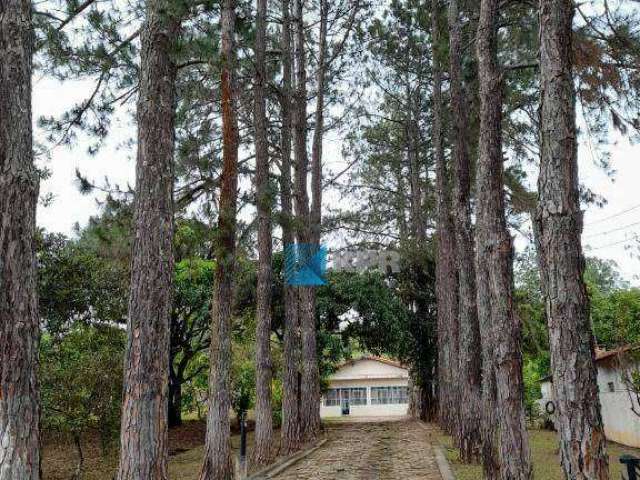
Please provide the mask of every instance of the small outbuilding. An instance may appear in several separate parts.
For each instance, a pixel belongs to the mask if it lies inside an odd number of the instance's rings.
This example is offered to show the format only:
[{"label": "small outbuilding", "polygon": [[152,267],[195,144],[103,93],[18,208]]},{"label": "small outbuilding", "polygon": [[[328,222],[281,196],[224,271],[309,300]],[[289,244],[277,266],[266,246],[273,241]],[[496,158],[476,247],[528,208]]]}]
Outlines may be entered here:
[{"label": "small outbuilding", "polygon": [[[640,373],[640,364],[638,360],[639,350],[637,346],[626,346],[612,351],[596,350],[597,377],[602,416],[606,439],[628,446],[640,448],[640,414],[639,393],[630,380],[636,372]],[[542,398],[539,403],[543,412],[547,413],[552,421],[555,414],[555,405],[553,401],[552,386],[552,377],[542,378],[541,385]]]},{"label": "small outbuilding", "polygon": [[389,417],[406,415],[408,410],[408,390],[409,374],[408,369],[396,361],[379,357],[368,356],[352,360],[341,365],[329,379],[329,385],[321,400],[320,414],[322,418],[341,417]]}]

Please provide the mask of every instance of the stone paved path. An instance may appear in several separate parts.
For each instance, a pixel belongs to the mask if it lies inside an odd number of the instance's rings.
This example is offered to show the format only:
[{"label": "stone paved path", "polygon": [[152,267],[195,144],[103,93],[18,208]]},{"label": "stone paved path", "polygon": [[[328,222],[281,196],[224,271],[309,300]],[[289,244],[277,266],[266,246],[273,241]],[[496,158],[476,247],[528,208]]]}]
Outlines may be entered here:
[{"label": "stone paved path", "polygon": [[330,424],[327,428],[328,441],[318,450],[306,458],[297,463],[275,478],[281,480],[442,480],[431,445],[431,432],[414,421],[405,420],[392,422],[337,424]]}]

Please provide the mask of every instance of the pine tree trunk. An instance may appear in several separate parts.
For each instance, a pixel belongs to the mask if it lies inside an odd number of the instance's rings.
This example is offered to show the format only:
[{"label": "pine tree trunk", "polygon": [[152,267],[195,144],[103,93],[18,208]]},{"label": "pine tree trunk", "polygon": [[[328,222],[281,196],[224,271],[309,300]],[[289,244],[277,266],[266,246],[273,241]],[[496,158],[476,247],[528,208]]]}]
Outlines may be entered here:
[{"label": "pine tree trunk", "polygon": [[320,32],[318,49],[317,82],[317,88],[314,133],[312,143],[311,180],[312,198],[311,219],[310,217],[311,224],[312,242],[319,245],[321,234],[322,192],[322,148],[324,129],[324,106],[326,68],[325,61],[326,54],[328,10],[327,0],[320,0]]},{"label": "pine tree trunk", "polygon": [[181,409],[182,403],[182,387],[183,379],[173,372],[173,368],[170,368],[169,373],[168,405],[168,424],[169,428],[182,425]]},{"label": "pine tree trunk", "polygon": [[407,413],[410,418],[416,419],[420,419],[422,408],[422,396],[421,387],[417,383],[415,377],[415,373],[412,368],[409,373],[408,388],[408,408]]},{"label": "pine tree trunk", "polygon": [[[282,449],[286,455],[299,449],[301,445],[300,409],[299,398],[299,370],[300,344],[297,290],[293,287],[285,285],[284,290],[285,318],[284,341],[283,401],[282,402],[283,414],[281,431]],[[292,78],[291,21],[290,12],[290,0],[282,0],[282,36],[281,40],[283,75],[283,84],[280,98],[282,122],[281,137],[281,173],[280,177],[281,199],[281,225],[283,233],[283,242],[285,246],[294,244],[294,237],[291,176],[292,98],[293,97]]]},{"label": "pine tree trunk", "polygon": [[[496,385],[494,352],[495,346],[495,333],[491,315],[490,282],[488,269],[486,264],[490,249],[485,237],[486,233],[477,228],[476,237],[476,281],[477,307],[481,339],[482,377],[481,413],[481,457],[485,480],[495,480],[500,479],[499,438]],[[478,206],[477,219],[483,216],[482,207]]]},{"label": "pine tree trunk", "polygon": [[484,205],[478,202],[476,213],[477,225],[475,234],[476,254],[475,262],[476,280],[476,304],[481,344],[482,374],[481,411],[480,419],[481,423],[481,458],[485,480],[498,480],[500,476],[499,437],[495,367],[494,351],[495,347],[495,333],[491,315],[490,282],[487,261],[490,251],[486,229],[480,228],[481,219],[486,217]]},{"label": "pine tree trunk", "polygon": [[[307,137],[307,87],[304,12],[304,0],[296,0],[296,31],[295,54],[297,66],[297,88],[295,97],[294,122],[296,167],[295,172],[295,206],[298,225],[297,237],[298,243],[309,245],[314,240],[310,222],[309,200],[307,190],[307,172],[308,168]],[[302,437],[305,442],[313,442],[319,433],[320,425],[319,403],[320,399],[318,366],[316,346],[315,305],[313,287],[299,287],[299,304],[301,335],[302,375],[301,382],[300,423],[302,430]]]},{"label": "pine tree trunk", "polygon": [[589,318],[589,302],[583,278],[584,260],[581,245],[582,217],[579,199],[575,107],[575,97],[572,69],[572,21],[574,13],[573,1],[568,0],[540,0],[541,135],[541,154],[538,186],[539,200],[536,217],[542,273],[549,333],[554,396],[562,466],[567,479],[584,480],[603,480],[609,478],[605,436],[603,431],[594,358],[594,343]]},{"label": "pine tree trunk", "polygon": [[491,320],[496,336],[493,344],[497,399],[496,406],[500,442],[500,478],[504,480],[527,480],[532,478],[532,473],[524,413],[521,347],[521,327],[519,319],[514,314],[513,299],[512,244],[505,217],[502,146],[502,80],[497,61],[497,36],[498,0],[482,0],[477,35],[477,50],[479,66],[480,101],[480,133],[477,178],[478,213],[477,231],[484,244],[479,249],[489,254],[484,260],[487,264],[490,299]]},{"label": "pine tree trunk", "polygon": [[406,218],[406,204],[405,175],[404,175],[402,162],[397,159],[391,164],[391,171],[396,183],[394,191],[393,200],[394,216],[397,223],[397,227],[399,234],[399,240],[398,242],[400,251],[405,251],[408,247],[407,243],[409,238],[409,233]]},{"label": "pine tree trunk", "polygon": [[266,74],[265,61],[267,0],[257,0],[257,10],[255,51],[254,114],[256,165],[256,198],[258,217],[258,254],[259,258],[257,291],[256,360],[256,369],[255,446],[253,454],[253,463],[260,465],[269,463],[272,458],[273,428],[271,401],[271,389],[272,373],[270,348],[271,316],[272,245],[271,216],[271,193],[269,189],[269,172],[268,139],[265,92]]},{"label": "pine tree trunk", "polygon": [[[317,84],[314,133],[312,141],[311,180],[312,201],[310,215],[310,224],[311,242],[316,249],[320,249],[322,210],[322,162],[324,130],[324,124],[326,61],[328,10],[327,0],[320,0],[319,4],[320,12],[320,27],[318,49]],[[313,441],[319,432],[320,426],[320,379],[317,355],[317,335],[315,319],[316,293],[314,289],[310,289],[309,319],[303,332],[303,353],[305,358],[311,360],[305,362],[303,373],[303,383],[309,387],[308,394],[300,398],[303,406],[308,409],[306,417],[309,422],[309,429],[305,432],[305,436],[308,441]]]},{"label": "pine tree trunk", "polygon": [[416,129],[417,118],[418,116],[414,109],[414,99],[410,89],[410,85],[407,81],[406,95],[407,109],[405,126],[406,138],[407,155],[409,167],[410,208],[411,233],[412,237],[414,254],[411,259],[412,263],[411,268],[416,269],[423,269],[420,256],[416,255],[420,250],[424,243],[426,232],[424,221],[423,209],[421,177],[421,164],[419,160]]},{"label": "pine tree trunk", "polygon": [[474,264],[474,244],[471,222],[470,191],[471,178],[467,129],[468,129],[467,100],[463,87],[462,74],[461,25],[457,0],[451,0],[449,6],[449,17],[450,71],[453,153],[454,172],[453,179],[456,250],[458,277],[459,309],[459,395],[461,400],[457,435],[461,460],[467,463],[477,460],[480,448],[480,419],[478,415],[481,392],[481,361],[480,336],[476,305],[476,290]]},{"label": "pine tree trunk", "polygon": [[31,104],[31,88],[33,37],[31,2],[24,0],[0,0],[0,480],[36,480],[40,478],[39,425],[40,414],[37,376],[39,329],[39,320],[35,248],[36,210],[39,187],[39,177],[33,162],[33,150]]},{"label": "pine tree trunk", "polygon": [[128,321],[128,338],[125,356],[125,373],[120,443],[121,447],[118,480],[167,479],[168,445],[167,421],[168,407],[168,381],[170,318],[172,305],[173,259],[173,169],[176,66],[173,60],[173,50],[180,30],[180,20],[174,15],[166,15],[167,3],[160,0],[148,2],[141,43],[140,89],[137,114],[138,124],[138,149],[136,165],[136,189],[134,223],[135,234],[133,246]]},{"label": "pine tree trunk", "polygon": [[[406,114],[404,127],[406,138],[406,151],[409,167],[410,209],[409,213],[410,227],[409,246],[405,240],[401,248],[405,249],[409,247],[409,276],[415,279],[424,278],[427,266],[425,254],[426,242],[426,226],[424,210],[423,180],[422,176],[424,164],[421,160],[419,140],[419,119],[420,99],[416,97],[420,92],[411,90],[410,82],[406,83]],[[428,389],[432,386],[433,381],[434,369],[424,365],[420,365],[419,369],[414,369],[411,374],[413,378],[413,385],[409,400],[410,415],[420,419],[426,419],[428,411],[432,412],[434,408]],[[426,325],[424,329],[432,333],[433,325],[428,325],[430,317],[424,302],[414,298],[413,300],[416,322]],[[432,352],[435,356],[435,335],[424,339],[423,348],[425,352]],[[404,217],[404,201],[399,201],[398,218]],[[406,235],[406,226],[403,221],[399,221],[399,229],[402,236]],[[399,182],[397,190],[403,198],[406,193]],[[402,176],[400,162],[397,163],[401,170],[396,175],[397,179]],[[411,62],[409,57],[406,62]]]},{"label": "pine tree trunk", "polygon": [[424,421],[433,421],[435,413],[433,393],[433,384],[422,385],[417,382],[417,374],[412,369],[410,372],[408,387],[409,396],[408,415],[412,418]]},{"label": "pine tree trunk", "polygon": [[221,97],[223,140],[223,161],[219,207],[218,230],[215,245],[217,267],[215,272],[211,329],[209,390],[209,408],[208,412],[204,462],[200,474],[200,480],[231,480],[234,473],[231,456],[229,411],[230,407],[231,327],[231,316],[236,240],[236,221],[238,177],[238,156],[239,136],[236,106],[237,102],[235,34],[236,4],[235,0],[223,0],[221,12]]},{"label": "pine tree trunk", "polygon": [[[458,287],[457,272],[453,271],[454,279],[456,283],[454,291],[457,296],[449,301],[456,302],[455,309],[455,316],[446,328],[446,334],[448,338],[448,352],[447,365],[449,378],[449,382],[447,396],[448,421],[445,431],[454,438],[454,442],[458,447],[459,439],[458,435],[459,429],[461,400],[459,379],[460,375],[459,368],[459,340]],[[451,251],[451,258],[453,269],[457,270],[455,267],[456,263],[455,250]],[[452,230],[453,244],[455,247],[455,234]],[[446,295],[452,296],[452,292],[447,292]]]},{"label": "pine tree trunk", "polygon": [[78,455],[78,459],[72,479],[73,480],[80,480],[82,477],[84,462],[84,455],[82,447],[82,440],[80,434],[74,434],[74,441],[76,452]]},{"label": "pine tree trunk", "polygon": [[456,330],[457,316],[457,274],[455,268],[455,241],[451,211],[448,175],[444,153],[443,138],[442,96],[442,82],[441,65],[439,49],[440,33],[438,18],[440,11],[440,0],[432,0],[432,17],[431,22],[432,34],[433,78],[433,121],[432,130],[434,157],[436,169],[437,219],[437,248],[436,277],[438,356],[437,363],[438,389],[438,413],[440,427],[451,433],[454,418],[452,408],[456,408],[451,399],[451,393],[453,385],[453,377],[449,363],[452,338],[450,332]]}]

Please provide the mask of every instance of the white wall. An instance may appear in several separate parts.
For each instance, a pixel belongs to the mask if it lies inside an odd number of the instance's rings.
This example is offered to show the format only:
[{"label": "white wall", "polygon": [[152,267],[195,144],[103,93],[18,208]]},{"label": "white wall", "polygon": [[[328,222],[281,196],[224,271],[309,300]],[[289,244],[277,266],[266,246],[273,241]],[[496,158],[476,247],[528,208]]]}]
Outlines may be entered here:
[{"label": "white wall", "polygon": [[[408,413],[408,404],[371,405],[371,387],[394,386],[408,387],[408,374],[403,378],[370,378],[374,376],[380,376],[385,369],[379,368],[375,365],[359,365],[359,363],[374,363],[392,369],[393,374],[403,374],[406,370],[372,361],[367,361],[358,362],[352,367],[347,366],[348,369],[346,373],[340,370],[330,378],[329,388],[367,388],[367,405],[350,405],[350,413],[347,417],[369,417],[402,416]],[[341,406],[325,406],[323,397],[320,408],[321,418],[342,417]],[[361,378],[343,378],[354,376]]]},{"label": "white wall", "polygon": [[[601,408],[606,437],[618,443],[635,447],[640,447],[640,418],[631,409],[632,401],[625,385],[621,378],[620,370],[613,365],[603,365],[598,367],[598,382],[600,393]],[[614,390],[610,392],[612,385]]]},{"label": "white wall", "polygon": [[[621,372],[615,360],[598,362],[598,383],[602,417],[606,436],[610,440],[625,445],[640,448],[640,417],[631,410],[631,399],[624,383],[621,379]],[[543,382],[541,386],[542,398],[539,402],[543,412],[546,403],[552,399],[551,382]],[[636,411],[640,411],[636,401]]]}]

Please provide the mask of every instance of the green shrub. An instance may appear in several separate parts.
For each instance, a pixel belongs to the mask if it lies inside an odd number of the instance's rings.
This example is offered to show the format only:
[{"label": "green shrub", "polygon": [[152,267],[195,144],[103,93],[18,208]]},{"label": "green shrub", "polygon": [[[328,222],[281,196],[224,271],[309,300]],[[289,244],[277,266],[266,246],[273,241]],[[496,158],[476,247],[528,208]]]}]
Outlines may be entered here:
[{"label": "green shrub", "polygon": [[54,431],[67,436],[78,442],[87,431],[92,430],[99,433],[104,451],[117,436],[119,428],[122,385],[123,354],[126,340],[126,333],[119,328],[103,325],[88,325],[79,321],[70,331],[57,339],[44,334],[40,347],[41,364],[40,373],[43,427],[47,430]]}]

